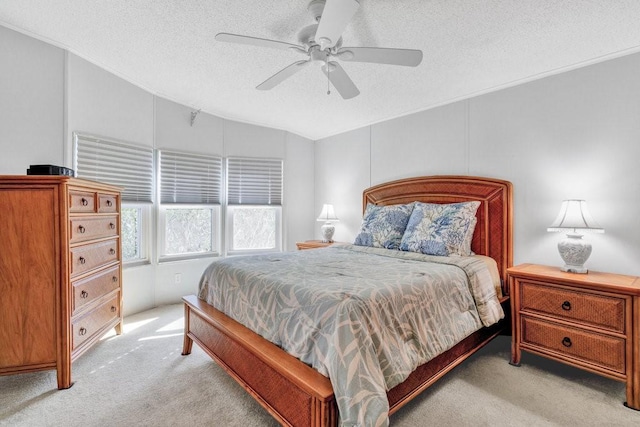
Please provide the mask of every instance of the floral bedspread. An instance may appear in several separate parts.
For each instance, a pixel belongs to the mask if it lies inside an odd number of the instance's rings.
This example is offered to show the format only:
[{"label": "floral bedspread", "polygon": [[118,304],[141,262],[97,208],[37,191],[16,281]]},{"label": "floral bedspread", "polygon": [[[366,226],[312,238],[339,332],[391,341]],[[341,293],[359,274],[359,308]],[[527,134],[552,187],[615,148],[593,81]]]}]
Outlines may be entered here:
[{"label": "floral bedspread", "polygon": [[254,256],[225,258],[213,262],[205,271],[200,282],[199,297],[328,377],[332,383],[342,426],[388,426],[388,407],[386,391],[405,380],[415,368],[450,348],[484,325],[489,326],[504,317],[486,263],[474,257],[438,257],[402,251],[347,245],[320,249]]}]

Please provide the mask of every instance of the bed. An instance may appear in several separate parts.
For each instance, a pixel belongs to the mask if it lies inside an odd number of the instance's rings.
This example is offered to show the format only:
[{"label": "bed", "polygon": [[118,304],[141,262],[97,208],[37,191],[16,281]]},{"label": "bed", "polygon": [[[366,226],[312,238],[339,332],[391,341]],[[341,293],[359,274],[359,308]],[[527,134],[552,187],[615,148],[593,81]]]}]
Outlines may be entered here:
[{"label": "bed", "polygon": [[[339,416],[335,393],[329,378],[236,321],[194,295],[183,297],[185,308],[185,329],[183,355],[190,354],[194,341],[235,379],[283,425],[302,426],[333,426],[338,424]],[[487,178],[463,176],[434,176],[405,179],[371,187],[363,192],[363,210],[370,204],[381,206],[405,204],[415,202],[446,204],[473,201],[480,202],[475,216],[477,220],[470,247],[475,254],[487,256],[495,260],[502,293],[500,302],[505,313],[509,313],[506,270],[512,263],[512,185],[507,181]],[[487,327],[483,327],[467,336],[448,350],[416,368],[403,381],[387,391],[388,415],[393,413],[508,327],[510,321],[504,320]]]}]

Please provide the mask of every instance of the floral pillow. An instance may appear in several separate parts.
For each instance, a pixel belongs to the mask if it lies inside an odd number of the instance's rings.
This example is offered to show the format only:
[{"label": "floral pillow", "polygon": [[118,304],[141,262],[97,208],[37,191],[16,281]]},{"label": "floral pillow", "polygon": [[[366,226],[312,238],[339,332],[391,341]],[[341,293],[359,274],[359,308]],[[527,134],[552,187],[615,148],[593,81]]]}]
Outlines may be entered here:
[{"label": "floral pillow", "polygon": [[413,209],[414,203],[400,205],[378,206],[369,203],[366,208],[359,234],[355,238],[354,245],[376,247],[391,249],[398,249]]},{"label": "floral pillow", "polygon": [[475,214],[480,204],[478,201],[447,204],[437,204],[416,202],[400,245],[400,250],[423,253],[430,255],[447,256],[454,255],[467,256],[471,255],[471,242],[477,220]]}]

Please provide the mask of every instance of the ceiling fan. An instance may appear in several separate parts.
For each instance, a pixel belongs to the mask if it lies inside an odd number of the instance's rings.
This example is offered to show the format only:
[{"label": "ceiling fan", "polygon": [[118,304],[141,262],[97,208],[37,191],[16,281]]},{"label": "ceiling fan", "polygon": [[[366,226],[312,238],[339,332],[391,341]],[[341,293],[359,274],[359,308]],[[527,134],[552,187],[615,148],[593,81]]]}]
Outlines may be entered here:
[{"label": "ceiling fan", "polygon": [[338,59],[343,61],[377,63],[415,67],[420,64],[423,56],[422,51],[410,49],[380,48],[370,47],[342,47],[342,39],[341,34],[359,7],[359,3],[355,0],[313,0],[308,4],[308,9],[317,23],[302,28],[298,34],[299,45],[280,41],[226,33],[218,33],[215,37],[217,41],[296,51],[309,56],[304,60],[297,61],[281,70],[257,86],[258,90],[270,90],[285,80],[314,62],[322,65],[321,69],[336,89],[345,100],[357,96],[360,92],[340,64],[332,59]]}]

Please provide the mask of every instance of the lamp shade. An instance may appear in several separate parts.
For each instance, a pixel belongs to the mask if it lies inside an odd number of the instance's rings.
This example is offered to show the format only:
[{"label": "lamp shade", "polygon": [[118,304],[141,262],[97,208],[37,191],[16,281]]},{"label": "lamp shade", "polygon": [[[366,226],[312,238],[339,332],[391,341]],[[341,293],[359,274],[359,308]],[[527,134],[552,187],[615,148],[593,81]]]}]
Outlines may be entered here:
[{"label": "lamp shade", "polygon": [[333,205],[331,204],[324,204],[321,212],[318,218],[317,217],[317,221],[330,222],[336,222],[340,220],[336,217],[336,216]]},{"label": "lamp shade", "polygon": [[548,232],[561,231],[565,231],[568,229],[572,229],[575,231],[581,230],[599,233],[603,233],[604,229],[597,224],[589,212],[585,200],[563,200],[560,211],[556,219],[547,230]]}]

